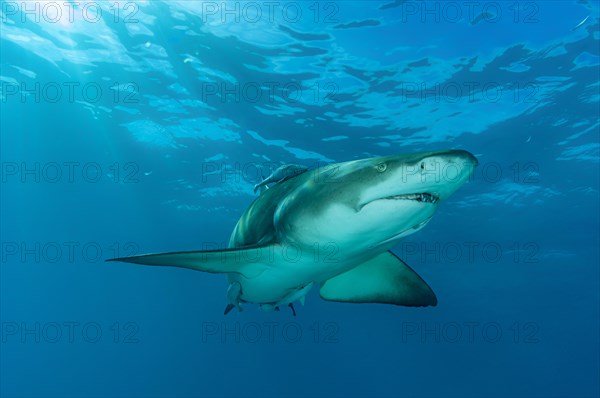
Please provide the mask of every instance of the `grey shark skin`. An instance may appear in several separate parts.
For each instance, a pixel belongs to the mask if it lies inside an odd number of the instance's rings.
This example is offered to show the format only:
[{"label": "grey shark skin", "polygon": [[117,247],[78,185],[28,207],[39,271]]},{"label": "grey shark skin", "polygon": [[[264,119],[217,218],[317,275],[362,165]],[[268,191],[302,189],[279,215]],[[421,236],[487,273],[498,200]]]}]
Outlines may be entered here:
[{"label": "grey shark skin", "polygon": [[283,305],[293,305],[293,301],[302,301],[312,286],[320,286],[320,295],[324,300],[355,303],[383,303],[408,306],[435,306],[438,300],[429,286],[409,267],[390,251],[402,238],[423,228],[432,217],[439,205],[463,185],[472,174],[477,162],[473,155],[463,149],[389,156],[344,162],[305,172],[265,190],[246,210],[233,230],[228,249],[152,254],[107,260],[152,265],[183,267],[206,272],[227,274],[230,285],[226,313],[244,303],[256,303],[266,310],[276,309]]}]

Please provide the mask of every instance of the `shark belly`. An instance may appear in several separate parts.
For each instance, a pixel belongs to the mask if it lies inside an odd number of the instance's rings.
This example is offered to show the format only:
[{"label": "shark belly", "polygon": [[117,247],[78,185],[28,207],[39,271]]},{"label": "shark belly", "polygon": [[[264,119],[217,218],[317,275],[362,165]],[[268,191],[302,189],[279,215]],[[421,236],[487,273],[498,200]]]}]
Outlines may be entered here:
[{"label": "shark belly", "polygon": [[270,266],[265,268],[261,273],[250,277],[239,273],[228,273],[229,284],[239,283],[241,287],[240,300],[246,302],[262,304],[271,303],[278,303],[312,283],[316,285],[335,276],[350,270],[362,262],[362,258],[340,260],[330,264],[325,261],[315,261],[312,256],[302,256],[297,262],[288,257],[276,258]]}]

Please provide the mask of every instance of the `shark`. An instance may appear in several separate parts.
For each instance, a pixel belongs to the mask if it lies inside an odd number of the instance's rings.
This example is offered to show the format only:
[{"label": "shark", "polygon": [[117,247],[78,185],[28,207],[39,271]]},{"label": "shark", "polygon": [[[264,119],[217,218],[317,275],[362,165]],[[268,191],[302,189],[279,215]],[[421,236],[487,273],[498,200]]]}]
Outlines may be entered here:
[{"label": "shark", "polygon": [[286,306],[291,308],[295,316],[294,302],[304,303],[306,295],[314,288],[318,288],[320,297],[325,300],[346,303],[373,303],[420,307],[437,306],[437,297],[429,285],[410,267],[391,251],[401,239],[422,229],[429,222],[440,205],[470,179],[479,161],[468,151],[455,149],[420,153],[402,154],[348,161],[295,173],[290,178],[276,179],[275,185],[262,191],[241,216],[233,230],[227,248],[219,250],[199,250],[137,255],[106,260],[146,265],[178,267],[228,276],[226,314],[236,307],[240,312],[246,304],[258,304],[264,311],[274,311]]}]

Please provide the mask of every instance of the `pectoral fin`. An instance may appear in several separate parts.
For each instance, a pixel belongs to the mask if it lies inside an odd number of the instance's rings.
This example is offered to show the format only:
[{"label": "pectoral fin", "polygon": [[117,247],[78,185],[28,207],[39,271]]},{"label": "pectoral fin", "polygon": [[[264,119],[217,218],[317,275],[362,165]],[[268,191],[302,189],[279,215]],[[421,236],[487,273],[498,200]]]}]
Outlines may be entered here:
[{"label": "pectoral fin", "polygon": [[383,303],[407,306],[433,306],[437,305],[437,299],[431,288],[407,265],[391,252],[386,252],[348,271],[326,281],[322,285],[320,291],[321,298],[330,301],[358,303]]},{"label": "pectoral fin", "polygon": [[157,266],[169,266],[185,268],[210,273],[239,273],[249,278],[255,277],[271,266],[274,246],[256,246],[219,250],[175,252],[152,254],[110,259],[105,261],[114,261]]}]

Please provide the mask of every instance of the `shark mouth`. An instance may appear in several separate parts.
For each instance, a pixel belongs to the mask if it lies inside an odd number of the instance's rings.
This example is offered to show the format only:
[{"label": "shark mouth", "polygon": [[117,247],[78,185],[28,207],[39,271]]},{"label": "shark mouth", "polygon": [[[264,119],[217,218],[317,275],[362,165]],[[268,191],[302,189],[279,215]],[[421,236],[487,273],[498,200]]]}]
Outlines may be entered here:
[{"label": "shark mouth", "polygon": [[411,200],[419,202],[436,204],[439,200],[439,197],[433,194],[427,193],[415,193],[411,194],[396,195],[382,198],[377,200]]},{"label": "shark mouth", "polygon": [[414,201],[424,203],[434,204],[438,203],[440,199],[437,195],[429,193],[413,193],[409,194],[405,194],[395,195],[380,198],[372,200],[363,204],[359,205],[357,211],[361,211],[363,207],[373,202],[384,200],[403,200]]}]

